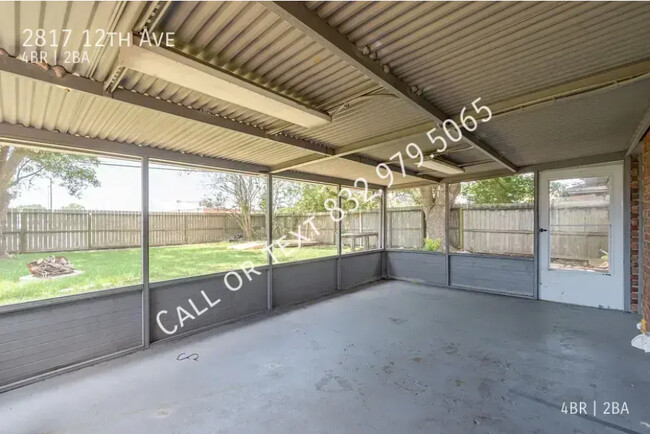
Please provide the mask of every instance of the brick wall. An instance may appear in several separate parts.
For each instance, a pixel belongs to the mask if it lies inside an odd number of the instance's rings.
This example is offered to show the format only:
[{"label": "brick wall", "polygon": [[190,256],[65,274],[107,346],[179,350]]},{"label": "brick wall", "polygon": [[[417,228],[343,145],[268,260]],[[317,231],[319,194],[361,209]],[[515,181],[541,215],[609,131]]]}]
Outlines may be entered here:
[{"label": "brick wall", "polygon": [[642,161],[643,215],[643,258],[643,288],[642,313],[646,321],[650,321],[650,132],[643,137],[641,147]]},{"label": "brick wall", "polygon": [[630,307],[632,312],[637,312],[639,307],[639,302],[638,298],[639,292],[639,157],[632,157],[630,167],[631,180],[630,187],[630,213],[631,211],[630,228],[631,241],[630,243],[631,253],[630,258],[631,268]]}]

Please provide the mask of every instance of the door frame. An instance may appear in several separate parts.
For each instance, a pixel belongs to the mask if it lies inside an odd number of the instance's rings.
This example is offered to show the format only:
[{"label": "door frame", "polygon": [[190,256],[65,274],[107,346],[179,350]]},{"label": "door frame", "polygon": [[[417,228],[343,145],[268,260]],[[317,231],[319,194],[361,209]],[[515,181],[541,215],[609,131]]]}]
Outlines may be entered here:
[{"label": "door frame", "polygon": [[[622,226],[616,229],[619,233],[620,241],[616,241],[616,245],[621,251],[615,256],[616,264],[610,263],[610,275],[620,280],[623,300],[611,309],[629,311],[630,298],[629,271],[629,230],[630,222],[629,195],[630,177],[628,159],[604,163],[546,170],[535,172],[534,213],[535,288],[535,298],[540,299],[542,280],[542,267],[547,266],[548,258],[542,258],[543,243],[540,237],[540,229],[542,222],[541,213],[549,211],[548,199],[543,199],[542,195],[548,194],[548,186],[542,181],[543,177],[550,181],[557,175],[560,180],[564,173],[568,174],[572,172],[577,177],[582,176],[581,172],[601,171],[611,173],[612,189],[616,189],[619,196],[615,201],[620,202],[621,215],[616,224]],[[560,272],[576,274],[586,272],[575,270],[560,270]],[[614,238],[610,232],[609,243],[609,251],[612,252],[612,246],[614,242]],[[546,253],[550,254],[550,237],[549,239]],[[542,201],[546,202],[546,210],[542,209]],[[613,231],[614,220],[610,218],[610,223]],[[583,176],[599,176],[587,174]]]}]

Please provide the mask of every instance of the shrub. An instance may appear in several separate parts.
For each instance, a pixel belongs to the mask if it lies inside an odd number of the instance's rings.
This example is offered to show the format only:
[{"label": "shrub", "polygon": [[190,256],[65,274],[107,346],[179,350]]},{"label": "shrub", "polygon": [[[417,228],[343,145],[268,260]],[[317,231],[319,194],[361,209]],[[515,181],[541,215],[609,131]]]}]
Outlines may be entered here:
[{"label": "shrub", "polygon": [[425,242],[424,246],[424,250],[427,251],[441,251],[441,240],[438,238],[434,240],[433,239],[425,238],[424,241]]}]

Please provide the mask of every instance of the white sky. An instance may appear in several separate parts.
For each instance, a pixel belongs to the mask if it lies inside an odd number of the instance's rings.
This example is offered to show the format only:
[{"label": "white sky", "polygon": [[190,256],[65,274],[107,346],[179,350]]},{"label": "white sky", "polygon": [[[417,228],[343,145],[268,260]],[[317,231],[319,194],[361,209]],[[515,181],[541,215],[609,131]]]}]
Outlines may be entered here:
[{"label": "white sky", "polygon": [[[70,203],[77,203],[88,209],[137,211],[141,209],[141,174],[139,165],[129,161],[100,158],[100,165],[96,171],[101,187],[84,189],[80,198],[70,196],[65,188],[58,186],[54,181],[53,188],[53,208],[58,209]],[[150,165],[150,211],[195,210],[207,189],[204,187],[205,173],[185,170],[170,170],[170,166]],[[10,203],[10,207],[39,204],[48,209],[49,203],[49,180],[39,179],[31,188],[22,190],[20,196]]]}]

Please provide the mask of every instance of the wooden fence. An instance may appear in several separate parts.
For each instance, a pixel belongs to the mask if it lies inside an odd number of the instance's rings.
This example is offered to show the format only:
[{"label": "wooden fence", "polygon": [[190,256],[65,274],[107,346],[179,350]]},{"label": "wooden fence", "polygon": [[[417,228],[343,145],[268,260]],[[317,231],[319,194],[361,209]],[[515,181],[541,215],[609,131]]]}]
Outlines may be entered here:
[{"label": "wooden fence", "polygon": [[[534,209],[532,204],[500,204],[496,205],[468,205],[452,208],[450,215],[450,245],[456,250],[472,252],[518,255],[533,255],[534,219]],[[553,258],[586,260],[602,256],[601,250],[609,251],[609,208],[606,202],[591,202],[581,203],[577,202],[555,205],[550,211],[550,221],[552,252]]]},{"label": "wooden fence", "polygon": [[[533,254],[534,209],[532,204],[500,204],[498,205],[468,205],[452,207],[450,215],[450,227],[449,234],[452,250],[479,253],[487,253],[528,256]],[[555,206],[550,212],[552,254],[554,258],[585,260],[602,256],[601,250],[609,250],[608,206],[606,202],[596,203],[592,201],[585,203],[568,203]],[[421,248],[426,234],[426,225],[423,213],[419,207],[388,208],[387,225],[387,246],[393,248]]]},{"label": "wooden fence", "polygon": [[[141,216],[139,212],[115,211],[60,211],[10,210],[3,233],[10,253],[15,253],[90,250],[135,247],[140,245]],[[533,206],[517,205],[490,205],[453,207],[450,216],[450,244],[456,250],[472,252],[524,255],[533,255]],[[590,203],[586,205],[572,204],[568,208],[551,210],[551,225],[573,225],[554,227],[552,238],[553,256],[568,259],[581,259],[597,257],[600,249],[608,250],[608,226],[595,226],[607,221],[608,206]],[[243,233],[233,216],[225,214],[193,212],[151,212],[150,217],[150,245],[157,246],[207,243],[225,241]],[[324,244],[336,244],[336,224],[327,213],[308,214],[274,214],[274,239],[284,236],[295,238],[289,232],[298,232],[299,226],[301,235]],[[387,248],[422,248],[426,230],[424,216],[419,207],[390,208],[387,213]],[[342,223],[343,233],[379,232],[380,224],[379,210],[348,213]],[[266,224],[264,214],[254,214],[251,218],[255,239],[265,240]],[[311,216],[313,225],[305,223]]]},{"label": "wooden fence", "polygon": [[293,239],[298,238],[289,232],[298,233],[302,236],[319,242],[323,244],[331,244],[336,245],[336,224],[330,217],[329,213],[314,213],[310,214],[276,214],[273,216],[274,236],[274,240],[284,236]]},{"label": "wooden fence", "polygon": [[[36,210],[23,211],[9,210],[7,222],[3,231],[8,251],[12,253],[44,252],[106,249],[136,247],[141,245],[141,213],[125,211],[44,211]],[[158,246],[205,243],[223,241],[241,234],[242,230],[236,220],[231,216],[223,214],[191,212],[151,212],[150,217],[150,246]],[[258,239],[265,239],[265,217],[262,213],[252,216],[253,232]]]},{"label": "wooden fence", "polygon": [[[306,237],[324,244],[336,245],[336,223],[330,216],[330,212],[320,213],[302,214],[278,214],[274,215],[274,240],[284,235],[288,238],[297,238],[289,232],[297,233],[300,226],[300,235]],[[348,213],[342,221],[342,229],[343,233],[369,233],[378,235],[370,238],[371,243],[375,246],[380,230],[380,218],[379,211],[375,210],[373,211],[364,211]],[[311,223],[306,223],[309,218]]]},{"label": "wooden fence", "polygon": [[423,246],[426,235],[426,224],[424,218],[424,214],[420,207],[402,207],[400,208],[389,208],[387,211],[387,247],[392,248],[405,248],[418,249]]}]

